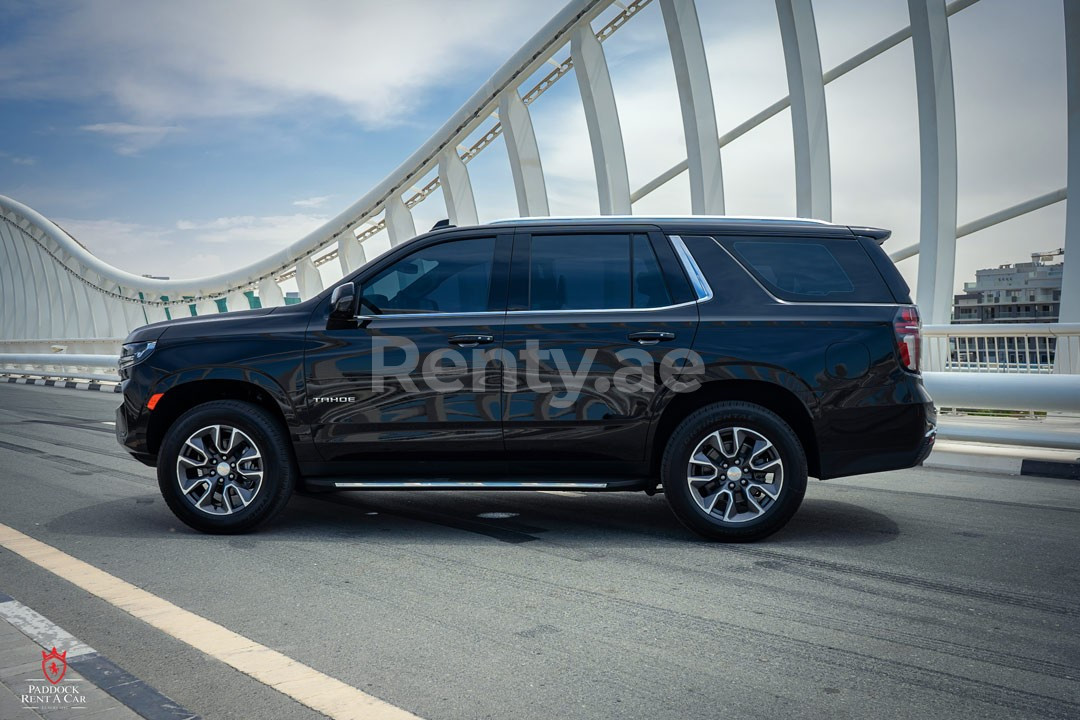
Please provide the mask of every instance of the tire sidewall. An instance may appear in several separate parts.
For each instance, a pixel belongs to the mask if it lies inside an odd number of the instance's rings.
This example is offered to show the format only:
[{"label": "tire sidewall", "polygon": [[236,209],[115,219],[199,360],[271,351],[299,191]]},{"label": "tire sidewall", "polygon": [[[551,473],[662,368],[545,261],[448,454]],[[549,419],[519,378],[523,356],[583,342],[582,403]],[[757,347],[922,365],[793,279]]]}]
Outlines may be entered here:
[{"label": "tire sidewall", "polygon": [[[807,483],[807,466],[804,451],[796,435],[780,417],[764,408],[749,403],[727,402],[708,406],[694,413],[681,423],[669,440],[662,462],[662,481],[666,498],[678,519],[690,529],[708,538],[733,541],[756,540],[774,533],[785,525],[801,504]],[[687,466],[691,453],[705,436],[712,432],[733,426],[745,427],[760,433],[770,440],[778,450],[784,465],[784,478],[780,496],[762,516],[746,522],[725,524],[705,512],[693,498],[687,480]]]},{"label": "tire sidewall", "polygon": [[[292,459],[288,447],[281,444],[281,433],[274,418],[261,408],[253,404],[234,401],[218,401],[197,406],[180,416],[167,431],[158,454],[157,473],[160,490],[168,506],[185,524],[200,531],[214,533],[230,533],[243,532],[267,520],[279,511],[291,493],[293,484]],[[229,515],[215,516],[198,511],[183,495],[178,484],[176,472],[177,457],[183,444],[191,434],[203,427],[216,424],[230,425],[248,434],[258,447],[263,460],[263,477],[260,489],[253,501],[246,507]]]}]

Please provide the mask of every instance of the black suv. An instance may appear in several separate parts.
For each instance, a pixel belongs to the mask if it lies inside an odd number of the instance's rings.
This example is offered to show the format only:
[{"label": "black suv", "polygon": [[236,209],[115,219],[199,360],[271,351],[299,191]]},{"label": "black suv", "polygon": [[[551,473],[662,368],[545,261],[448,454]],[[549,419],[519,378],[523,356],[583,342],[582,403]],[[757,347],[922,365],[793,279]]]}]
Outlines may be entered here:
[{"label": "black suv", "polygon": [[319,295],[299,304],[156,323],[136,330],[126,340],[120,362],[124,402],[117,412],[118,440],[139,460],[156,467],[163,498],[181,520],[200,531],[243,532],[279,513],[295,489],[551,489],[664,491],[677,518],[707,538],[749,541],[781,529],[801,504],[808,475],[822,479],[915,466],[927,456],[935,438],[936,411],[918,373],[920,320],[903,279],[879,246],[889,232],[813,221],[772,219],[603,217],[522,219],[472,227],[441,227],[390,250]]}]

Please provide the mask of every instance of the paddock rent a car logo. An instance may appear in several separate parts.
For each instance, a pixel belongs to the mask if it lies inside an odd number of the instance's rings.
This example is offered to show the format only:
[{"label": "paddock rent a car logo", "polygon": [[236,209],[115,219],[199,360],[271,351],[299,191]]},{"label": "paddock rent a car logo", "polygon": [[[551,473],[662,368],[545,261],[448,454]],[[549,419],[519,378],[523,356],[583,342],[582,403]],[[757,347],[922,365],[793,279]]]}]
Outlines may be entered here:
[{"label": "paddock rent a car logo", "polygon": [[67,672],[67,651],[60,652],[54,647],[49,651],[42,650],[41,668],[44,675],[44,684],[38,679],[27,679],[26,691],[19,693],[23,708],[34,710],[48,710],[68,708],[87,708],[87,700],[77,681],[62,682]]}]

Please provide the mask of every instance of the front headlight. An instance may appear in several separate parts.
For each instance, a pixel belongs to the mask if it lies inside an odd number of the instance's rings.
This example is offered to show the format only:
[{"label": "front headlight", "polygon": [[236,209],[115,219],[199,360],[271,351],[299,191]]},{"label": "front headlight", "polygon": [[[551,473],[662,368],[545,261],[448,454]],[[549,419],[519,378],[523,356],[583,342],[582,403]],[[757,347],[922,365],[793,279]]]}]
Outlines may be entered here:
[{"label": "front headlight", "polygon": [[152,353],[156,346],[156,341],[127,343],[122,346],[122,351],[119,360],[119,368],[122,370],[129,368],[138,363],[144,360]]}]

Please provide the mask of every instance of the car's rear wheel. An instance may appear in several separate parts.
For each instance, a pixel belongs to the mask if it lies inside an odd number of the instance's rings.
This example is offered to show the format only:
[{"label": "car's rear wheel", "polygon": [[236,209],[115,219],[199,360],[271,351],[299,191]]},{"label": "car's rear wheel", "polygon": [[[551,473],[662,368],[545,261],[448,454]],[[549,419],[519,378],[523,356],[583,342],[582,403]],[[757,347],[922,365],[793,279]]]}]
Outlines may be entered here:
[{"label": "car's rear wheel", "polygon": [[807,465],[804,451],[796,434],[777,414],[755,404],[743,402],[721,402],[704,407],[690,415],[678,426],[667,444],[662,461],[661,476],[666,498],[678,519],[690,529],[710,539],[729,541],[747,541],[763,538],[782,528],[796,512],[804,496],[807,479]]},{"label": "car's rear wheel", "polygon": [[241,401],[223,400],[201,404],[181,415],[166,433],[158,454],[157,473],[162,496],[177,517],[192,528],[209,533],[241,533],[269,520],[284,508],[296,484],[297,473],[288,439],[276,418],[261,406]]}]

